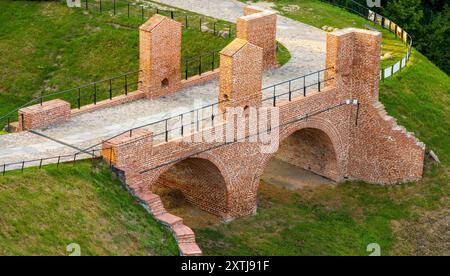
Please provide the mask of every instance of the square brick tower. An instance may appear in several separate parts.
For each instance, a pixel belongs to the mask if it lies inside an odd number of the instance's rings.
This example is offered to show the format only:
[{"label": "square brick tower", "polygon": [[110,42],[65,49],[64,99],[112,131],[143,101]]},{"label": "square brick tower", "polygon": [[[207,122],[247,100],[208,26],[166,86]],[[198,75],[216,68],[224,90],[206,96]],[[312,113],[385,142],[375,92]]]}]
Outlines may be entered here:
[{"label": "square brick tower", "polygon": [[140,73],[139,78],[140,82],[139,90],[145,92],[147,98],[153,98],[169,94],[178,90],[181,88],[181,46],[182,24],[169,18],[159,15],[155,15],[139,27],[140,41],[139,49],[140,61]]},{"label": "square brick tower", "polygon": [[244,16],[237,18],[237,38],[243,39],[263,49],[264,70],[277,66],[276,53],[276,28],[277,16],[275,12],[269,10],[265,10],[252,6],[246,6],[244,9]]},{"label": "square brick tower", "polygon": [[224,112],[226,107],[241,107],[260,106],[262,95],[261,91],[262,87],[263,57],[263,49],[245,40],[236,38],[220,52],[220,83],[219,106],[220,110]]}]

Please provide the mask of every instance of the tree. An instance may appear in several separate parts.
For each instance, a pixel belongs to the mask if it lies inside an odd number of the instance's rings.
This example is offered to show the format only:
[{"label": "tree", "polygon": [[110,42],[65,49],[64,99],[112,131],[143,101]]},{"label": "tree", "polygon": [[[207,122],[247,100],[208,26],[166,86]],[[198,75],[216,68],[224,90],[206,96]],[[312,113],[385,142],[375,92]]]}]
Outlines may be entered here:
[{"label": "tree", "polygon": [[394,0],[388,2],[383,12],[385,16],[386,16],[402,27],[406,30],[414,34],[415,30],[419,30],[421,27],[420,23],[423,17],[423,11],[421,5],[421,0]]}]

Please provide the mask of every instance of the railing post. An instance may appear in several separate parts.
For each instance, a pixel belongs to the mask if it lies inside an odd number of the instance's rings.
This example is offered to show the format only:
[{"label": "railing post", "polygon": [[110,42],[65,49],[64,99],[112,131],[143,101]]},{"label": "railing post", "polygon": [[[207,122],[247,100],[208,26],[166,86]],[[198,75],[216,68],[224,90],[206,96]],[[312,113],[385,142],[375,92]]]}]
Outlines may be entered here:
[{"label": "railing post", "polygon": [[97,87],[95,82],[94,84],[94,105],[96,105],[97,101]]},{"label": "railing post", "polygon": [[276,87],[274,84],[273,89],[274,87],[273,92],[273,107],[276,107]]},{"label": "railing post", "polygon": [[128,79],[126,74],[125,77],[125,82],[124,86],[125,90],[125,94],[127,97],[128,93]]},{"label": "railing post", "polygon": [[291,101],[292,97],[291,84],[291,80],[289,80],[289,101]]},{"label": "railing post", "polygon": [[165,141],[168,142],[168,121],[166,118],[165,123]]},{"label": "railing post", "polygon": [[180,114],[180,118],[181,128],[181,135],[183,138],[184,134],[184,130],[183,119],[183,114],[184,113]]},{"label": "railing post", "polygon": [[78,88],[78,97],[77,101],[78,109],[82,108],[81,107],[81,88]]},{"label": "railing post", "polygon": [[303,94],[305,98],[306,96],[306,80],[304,75],[303,77]]},{"label": "railing post", "polygon": [[320,74],[320,70],[318,73],[318,91],[321,92],[321,87]]}]

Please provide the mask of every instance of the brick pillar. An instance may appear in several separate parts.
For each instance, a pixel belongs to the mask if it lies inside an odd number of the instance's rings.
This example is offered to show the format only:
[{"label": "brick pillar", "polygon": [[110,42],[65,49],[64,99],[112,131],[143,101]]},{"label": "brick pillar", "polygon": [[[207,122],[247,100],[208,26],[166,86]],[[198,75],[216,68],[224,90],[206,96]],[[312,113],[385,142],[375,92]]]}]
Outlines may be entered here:
[{"label": "brick pillar", "polygon": [[153,143],[153,132],[141,129],[137,129],[130,133],[128,132],[105,142],[102,145],[102,158],[116,168],[125,171],[133,171],[138,172],[140,167],[144,166],[152,151]]},{"label": "brick pillar", "polygon": [[182,24],[169,18],[159,15],[155,15],[139,27],[140,43],[139,47],[140,63],[140,71],[139,79],[140,81],[139,90],[145,92],[147,98],[154,98],[172,93],[181,88],[181,44]]},{"label": "brick pillar", "polygon": [[419,180],[422,175],[425,146],[403,127],[398,125],[394,119],[385,112],[383,104],[378,101],[379,96],[381,33],[373,31],[354,29],[344,29],[327,34],[327,67],[334,67],[333,72],[327,74],[334,74],[335,80],[329,85],[335,85],[340,99],[357,99],[359,103],[359,109],[354,108],[349,115],[348,134],[348,157],[347,174],[350,179],[356,179],[374,183],[392,183]]},{"label": "brick pillar", "polygon": [[277,65],[276,52],[276,28],[277,16],[275,12],[261,9],[257,7],[249,6],[244,7],[244,16],[237,18],[237,38],[249,41],[251,43],[262,48],[263,50],[264,69],[269,69],[274,67]]},{"label": "brick pillar", "polygon": [[240,107],[261,106],[262,91],[263,53],[263,49],[246,41],[241,39],[236,39],[232,42],[220,52],[220,81],[219,108],[223,111],[228,107]]},{"label": "brick pillar", "polygon": [[23,108],[18,111],[18,122],[19,130],[24,130],[42,128],[48,127],[54,124],[60,123],[66,121],[71,115],[71,110],[70,103],[59,99],[57,99],[38,104]]},{"label": "brick pillar", "polygon": [[327,47],[326,68],[334,67],[334,70],[330,70],[326,72],[326,78],[332,76],[336,79],[327,84],[329,85],[336,85],[338,89],[345,93],[340,94],[348,98],[357,98],[361,101],[369,101],[378,100],[380,73],[381,34],[380,32],[349,28],[340,30],[327,34]]}]

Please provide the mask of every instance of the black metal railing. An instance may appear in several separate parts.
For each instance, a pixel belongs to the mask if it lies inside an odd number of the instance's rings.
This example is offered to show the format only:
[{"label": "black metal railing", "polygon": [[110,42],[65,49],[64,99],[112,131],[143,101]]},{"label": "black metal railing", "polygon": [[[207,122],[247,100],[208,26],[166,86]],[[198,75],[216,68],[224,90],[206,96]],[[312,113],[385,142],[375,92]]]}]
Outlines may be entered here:
[{"label": "black metal railing", "polygon": [[43,166],[51,164],[56,164],[57,168],[61,163],[71,163],[76,164],[77,160],[78,161],[89,159],[93,160],[101,157],[102,150],[111,150],[112,148],[102,149],[91,149],[89,153],[87,152],[78,152],[73,154],[57,155],[50,157],[40,158],[29,160],[17,162],[6,163],[0,165],[0,175],[4,176],[9,171],[15,171],[19,170],[23,172],[25,168],[32,167],[36,167],[42,169]]},{"label": "black metal railing", "polygon": [[220,50],[216,50],[211,52],[202,54],[198,56],[186,58],[182,60],[182,64],[183,68],[182,72],[182,76],[186,81],[190,77],[198,75],[202,76],[202,74],[207,72],[212,71],[220,67],[220,53],[219,55]]},{"label": "black metal railing", "polygon": [[296,98],[301,97],[306,97],[308,93],[313,92],[321,92],[328,82],[334,79],[334,72],[333,67],[324,69],[295,78],[278,83],[270,86],[263,89],[263,95],[269,93],[273,95],[262,100],[263,104],[269,102],[273,107],[277,106],[277,102],[280,98],[283,101],[291,101]]},{"label": "black metal railing", "polygon": [[[235,36],[236,33],[234,24],[229,23],[224,21],[190,13],[180,10],[172,10],[171,7],[166,7],[162,4],[152,6],[152,3],[145,3],[151,6],[145,6],[140,3],[116,0],[82,0],[83,3],[82,8],[90,12],[98,12],[102,14],[107,14],[112,16],[116,19],[121,19],[127,24],[139,24],[145,21],[153,15],[158,14],[166,16],[179,22],[187,29],[197,29],[203,32],[207,32],[217,36],[229,39]],[[132,25],[133,27],[137,27],[137,25]]]},{"label": "black metal railing", "polygon": [[140,71],[134,71],[107,79],[91,83],[74,88],[53,93],[45,94],[41,92],[40,96],[9,112],[1,116],[0,117],[0,125],[7,123],[6,128],[7,132],[10,132],[10,123],[18,119],[18,111],[23,108],[33,105],[39,104],[43,105],[44,102],[55,99],[61,99],[70,103],[72,108],[82,109],[81,107],[92,104],[95,105],[99,102],[105,100],[111,100],[115,97],[121,95],[128,95],[128,93],[137,90],[139,81],[138,76]]}]

